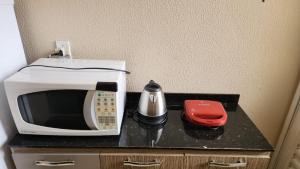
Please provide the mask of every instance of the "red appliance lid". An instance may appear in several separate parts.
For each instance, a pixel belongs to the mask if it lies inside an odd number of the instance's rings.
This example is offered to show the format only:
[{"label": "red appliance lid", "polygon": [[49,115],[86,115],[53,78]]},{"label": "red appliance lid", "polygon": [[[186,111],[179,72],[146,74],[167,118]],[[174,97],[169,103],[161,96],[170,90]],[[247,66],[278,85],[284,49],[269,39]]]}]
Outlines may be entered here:
[{"label": "red appliance lid", "polygon": [[223,106],[220,102],[216,101],[206,100],[186,100],[184,104],[185,106],[185,111],[186,119],[191,122],[195,124],[211,127],[224,126],[227,121],[227,114]]}]

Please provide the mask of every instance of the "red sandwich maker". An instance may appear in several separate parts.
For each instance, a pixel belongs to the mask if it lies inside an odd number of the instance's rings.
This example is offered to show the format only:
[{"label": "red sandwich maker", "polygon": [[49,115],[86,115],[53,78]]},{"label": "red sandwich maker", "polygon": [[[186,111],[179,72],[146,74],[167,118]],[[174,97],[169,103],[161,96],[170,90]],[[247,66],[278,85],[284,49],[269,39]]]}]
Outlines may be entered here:
[{"label": "red sandwich maker", "polygon": [[185,100],[184,104],[185,110],[185,116],[186,120],[196,125],[199,125],[209,127],[215,127],[224,126],[227,121],[227,114],[223,106],[220,102],[216,101],[206,100]]}]

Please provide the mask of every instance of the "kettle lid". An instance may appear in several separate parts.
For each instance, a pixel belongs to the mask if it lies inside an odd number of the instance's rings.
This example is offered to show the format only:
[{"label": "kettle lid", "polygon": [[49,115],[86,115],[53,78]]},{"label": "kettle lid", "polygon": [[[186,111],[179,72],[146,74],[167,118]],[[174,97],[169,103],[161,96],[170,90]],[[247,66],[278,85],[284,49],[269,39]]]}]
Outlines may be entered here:
[{"label": "kettle lid", "polygon": [[156,92],[161,91],[161,86],[152,80],[150,80],[148,84],[145,86],[144,90],[145,90],[149,92]]}]

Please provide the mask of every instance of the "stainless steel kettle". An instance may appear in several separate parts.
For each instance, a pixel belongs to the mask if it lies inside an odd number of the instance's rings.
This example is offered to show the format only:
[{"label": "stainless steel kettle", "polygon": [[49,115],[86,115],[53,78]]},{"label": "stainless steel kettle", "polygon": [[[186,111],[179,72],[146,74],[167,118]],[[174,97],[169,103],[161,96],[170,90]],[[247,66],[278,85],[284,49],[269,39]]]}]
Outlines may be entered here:
[{"label": "stainless steel kettle", "polygon": [[156,83],[152,80],[150,80],[148,84],[145,86],[143,91],[141,94],[138,107],[138,115],[140,120],[146,123],[154,124],[158,124],[162,123],[166,120],[167,114],[167,110],[165,98],[164,94],[160,85]]}]

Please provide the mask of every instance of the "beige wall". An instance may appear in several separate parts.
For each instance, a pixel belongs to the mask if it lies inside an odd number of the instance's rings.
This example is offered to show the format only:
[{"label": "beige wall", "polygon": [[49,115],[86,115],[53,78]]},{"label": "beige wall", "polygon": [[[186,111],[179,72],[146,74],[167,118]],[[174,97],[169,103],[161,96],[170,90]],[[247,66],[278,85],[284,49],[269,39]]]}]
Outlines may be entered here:
[{"label": "beige wall", "polygon": [[300,64],[300,0],[266,0],[265,4],[258,0],[142,0],[16,0],[15,7],[18,21],[21,31],[26,53],[30,61],[46,56],[53,51],[55,40],[67,39],[71,41],[74,58],[121,59],[126,59],[128,68],[132,73],[128,78],[128,91],[141,91],[148,79],[154,79],[162,85],[165,91],[172,92],[227,93],[241,93],[240,103],[271,143],[275,143],[284,119],[299,76]]}]

